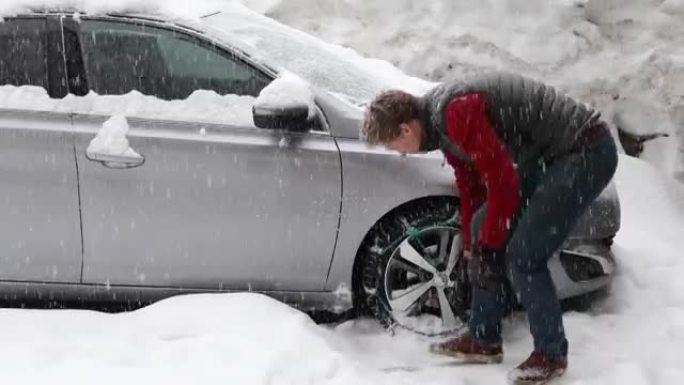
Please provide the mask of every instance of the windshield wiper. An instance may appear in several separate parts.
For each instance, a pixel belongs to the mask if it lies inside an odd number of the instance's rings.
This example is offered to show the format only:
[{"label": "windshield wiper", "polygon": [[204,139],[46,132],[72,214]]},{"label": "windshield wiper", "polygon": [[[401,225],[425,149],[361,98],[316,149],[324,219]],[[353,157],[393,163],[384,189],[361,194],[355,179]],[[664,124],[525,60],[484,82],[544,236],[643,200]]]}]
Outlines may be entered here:
[{"label": "windshield wiper", "polygon": [[202,19],[217,15],[223,12],[221,11],[217,11],[212,13],[199,17],[201,18],[199,19]]}]

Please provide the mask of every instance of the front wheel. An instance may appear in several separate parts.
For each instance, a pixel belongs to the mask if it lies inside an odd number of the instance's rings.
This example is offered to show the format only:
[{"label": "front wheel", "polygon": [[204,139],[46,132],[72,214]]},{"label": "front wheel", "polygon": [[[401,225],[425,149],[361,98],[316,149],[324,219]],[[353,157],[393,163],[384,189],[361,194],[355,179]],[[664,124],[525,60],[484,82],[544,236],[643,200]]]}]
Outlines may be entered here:
[{"label": "front wheel", "polygon": [[400,326],[418,333],[431,336],[451,333],[463,327],[469,305],[470,288],[462,259],[460,222],[453,216],[456,212],[455,201],[445,198],[415,203],[400,209],[384,218],[371,229],[357,255],[356,277],[357,287],[357,305],[371,314],[387,327]]}]

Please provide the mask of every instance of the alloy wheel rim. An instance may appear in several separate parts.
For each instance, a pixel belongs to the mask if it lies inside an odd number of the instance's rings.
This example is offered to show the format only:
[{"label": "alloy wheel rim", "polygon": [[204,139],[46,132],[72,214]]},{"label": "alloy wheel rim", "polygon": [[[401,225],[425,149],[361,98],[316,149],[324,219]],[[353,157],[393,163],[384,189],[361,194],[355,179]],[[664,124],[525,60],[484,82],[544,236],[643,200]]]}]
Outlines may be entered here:
[{"label": "alloy wheel rim", "polygon": [[415,231],[400,243],[389,258],[384,278],[385,292],[389,310],[398,325],[421,334],[430,335],[446,334],[460,329],[464,326],[456,314],[452,305],[453,299],[457,292],[459,281],[455,270],[462,246],[460,232],[457,228],[446,226],[435,226]]}]

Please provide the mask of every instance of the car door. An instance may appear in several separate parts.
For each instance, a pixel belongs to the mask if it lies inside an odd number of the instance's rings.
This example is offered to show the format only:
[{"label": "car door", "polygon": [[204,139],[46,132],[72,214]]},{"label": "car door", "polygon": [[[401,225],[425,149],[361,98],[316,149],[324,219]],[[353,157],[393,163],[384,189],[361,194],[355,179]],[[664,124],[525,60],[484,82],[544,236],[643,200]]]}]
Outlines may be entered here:
[{"label": "car door", "polygon": [[50,111],[50,97],[63,97],[66,91],[61,33],[58,17],[25,17],[5,19],[0,25],[0,281],[79,282],[82,262],[77,173],[70,116]]},{"label": "car door", "polygon": [[[130,112],[126,115],[130,128],[127,141],[141,157],[108,162],[86,154],[89,145],[108,116],[93,114],[75,114],[74,121],[81,193],[84,242],[84,283],[217,289],[284,290],[319,290],[323,288],[335,245],[341,198],[341,163],[334,139],[326,131],[297,134],[260,130],[238,118],[234,123],[212,124],[212,110],[208,109],[191,120],[173,121],[164,112],[152,117]],[[222,94],[239,94],[243,98],[229,98],[224,110],[213,112],[220,114],[250,114],[252,102],[240,108],[238,100],[249,100],[271,81],[270,77],[241,58],[189,32],[168,29],[153,23],[108,18],[83,19],[68,29],[67,34],[77,36],[80,44],[70,50],[81,50],[84,75],[73,72],[72,84],[109,97],[134,91],[168,100],[179,108],[197,109],[191,100],[181,101],[200,88]],[[78,67],[77,59],[70,64]]]}]

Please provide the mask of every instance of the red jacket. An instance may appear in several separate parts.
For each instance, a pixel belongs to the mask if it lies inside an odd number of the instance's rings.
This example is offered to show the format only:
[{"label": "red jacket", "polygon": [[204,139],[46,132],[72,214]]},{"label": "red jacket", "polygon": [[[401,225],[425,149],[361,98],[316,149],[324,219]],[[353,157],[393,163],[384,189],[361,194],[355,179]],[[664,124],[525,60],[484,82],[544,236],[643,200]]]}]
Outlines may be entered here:
[{"label": "red jacket", "polygon": [[486,203],[486,214],[478,238],[479,244],[496,249],[502,249],[510,232],[512,219],[519,207],[520,191],[520,181],[513,161],[507,148],[498,136],[487,116],[487,101],[484,95],[477,93],[469,93],[453,98],[446,108],[446,124],[447,136],[463,150],[473,161],[472,165],[461,162],[449,153],[445,152],[447,160],[454,169],[460,197],[463,243],[464,250],[469,250],[472,245],[471,223],[474,212],[484,203]]}]

